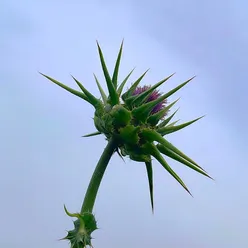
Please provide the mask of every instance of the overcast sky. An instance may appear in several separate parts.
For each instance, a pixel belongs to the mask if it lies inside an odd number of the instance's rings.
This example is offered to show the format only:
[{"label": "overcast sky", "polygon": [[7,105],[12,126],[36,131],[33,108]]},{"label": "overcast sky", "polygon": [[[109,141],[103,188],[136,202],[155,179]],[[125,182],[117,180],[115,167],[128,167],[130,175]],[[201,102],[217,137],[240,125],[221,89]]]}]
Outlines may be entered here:
[{"label": "overcast sky", "polygon": [[145,166],[127,159],[125,163],[116,155],[112,158],[102,183],[94,210],[100,229],[94,233],[93,245],[97,248],[116,247],[120,248],[149,247],[192,248],[248,248],[247,224],[248,220],[248,200],[247,161],[245,157],[247,150],[247,115],[248,17],[247,12],[248,4],[244,1],[185,1],[181,0],[167,1],[92,1],[70,1],[26,0],[22,1],[4,0],[0,2],[0,74],[1,78],[0,105],[1,120],[0,131],[0,164],[1,168],[0,179],[0,246],[8,248],[64,248],[69,246],[65,241],[58,241],[72,226],[71,219],[64,214],[63,203],[72,213],[80,210],[86,188],[98,159],[106,144],[104,137],[80,138],[84,134],[95,131],[93,120],[93,108],[78,98],[66,92],[39,75],[40,71],[76,88],[69,74],[78,78],[92,92],[99,96],[93,77],[94,71],[104,84],[95,42],[96,38],[101,45],[109,67],[113,67],[121,40],[125,38],[123,60],[121,66],[120,79],[124,78],[135,65],[136,69],[128,85],[150,67],[150,71],[142,83],[153,84],[174,72],[175,76],[160,89],[165,92],[193,76],[198,75],[193,81],[169,100],[170,102],[181,96],[177,118],[184,122],[205,114],[205,118],[180,132],[168,136],[168,140],[195,160],[214,177],[214,182],[169,159],[170,164],[187,184],[194,197],[190,197],[183,189],[158,163],[154,163],[155,214],[151,212]]}]

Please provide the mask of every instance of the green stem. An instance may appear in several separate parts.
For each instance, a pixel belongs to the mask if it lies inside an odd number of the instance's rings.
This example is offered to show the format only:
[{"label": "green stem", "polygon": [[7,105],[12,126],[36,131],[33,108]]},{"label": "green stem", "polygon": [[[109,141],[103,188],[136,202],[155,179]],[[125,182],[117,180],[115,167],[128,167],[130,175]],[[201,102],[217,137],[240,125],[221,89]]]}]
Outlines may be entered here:
[{"label": "green stem", "polygon": [[113,155],[114,151],[116,148],[116,142],[112,137],[108,142],[108,143],[103,152],[101,156],[95,169],[85,195],[84,201],[81,210],[81,215],[85,212],[92,212],[96,198],[99,187],[103,177],[104,173],[112,155]]}]

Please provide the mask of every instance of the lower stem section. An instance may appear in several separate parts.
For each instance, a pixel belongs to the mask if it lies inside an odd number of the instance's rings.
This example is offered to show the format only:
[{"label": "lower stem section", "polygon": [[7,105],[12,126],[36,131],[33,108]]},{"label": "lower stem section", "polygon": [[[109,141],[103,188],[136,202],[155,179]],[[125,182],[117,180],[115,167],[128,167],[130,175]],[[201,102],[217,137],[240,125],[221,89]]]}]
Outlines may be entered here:
[{"label": "lower stem section", "polygon": [[112,137],[108,142],[108,143],[103,152],[98,162],[93,174],[86,192],[83,204],[81,210],[81,214],[85,213],[86,212],[92,212],[96,198],[98,190],[104,174],[107,166],[116,148],[116,142]]}]

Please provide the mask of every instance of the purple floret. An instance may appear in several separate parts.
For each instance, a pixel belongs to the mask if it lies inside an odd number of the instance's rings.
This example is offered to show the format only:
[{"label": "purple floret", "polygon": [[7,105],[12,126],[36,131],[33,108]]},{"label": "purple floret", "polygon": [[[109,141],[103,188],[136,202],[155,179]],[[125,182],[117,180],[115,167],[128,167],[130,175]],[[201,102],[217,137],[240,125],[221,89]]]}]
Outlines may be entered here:
[{"label": "purple floret", "polygon": [[[163,109],[164,108],[166,103],[167,103],[167,100],[165,99],[159,103],[152,109],[151,114],[151,115],[156,113]],[[157,90],[154,90],[150,95],[145,102],[146,102],[146,103],[157,99],[161,96],[161,92],[160,94]],[[142,93],[151,88],[151,86],[142,86],[144,87],[138,86],[134,91],[132,95],[138,95]]]}]

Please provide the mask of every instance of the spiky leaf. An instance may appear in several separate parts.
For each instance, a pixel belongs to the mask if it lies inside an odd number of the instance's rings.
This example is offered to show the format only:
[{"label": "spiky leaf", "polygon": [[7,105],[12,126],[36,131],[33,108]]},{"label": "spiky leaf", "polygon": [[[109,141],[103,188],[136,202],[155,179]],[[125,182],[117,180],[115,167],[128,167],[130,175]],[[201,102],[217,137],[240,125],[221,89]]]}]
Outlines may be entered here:
[{"label": "spiky leaf", "polygon": [[165,109],[167,108],[164,108],[162,109],[156,113],[152,115],[149,116],[147,120],[147,124],[148,123],[152,126],[156,126],[159,121],[165,116],[168,110]]},{"label": "spiky leaf", "polygon": [[90,103],[91,103],[85,94],[81,92],[75,90],[69,87],[54,79],[44,74],[39,72],[42,76],[46,77],[46,78],[62,88],[75,95],[85,100]]},{"label": "spiky leaf", "polygon": [[[133,109],[132,112],[133,116],[137,119],[143,122],[145,122],[150,115],[150,113],[155,106],[159,103],[161,102],[160,98],[157,99],[150,102],[148,102],[138,107]],[[163,101],[165,98],[162,100]]]},{"label": "spiky leaf", "polygon": [[128,91],[123,94],[122,97],[123,101],[124,101],[133,94],[134,91],[140,82],[148,71],[149,69],[143,73],[133,84]]},{"label": "spiky leaf", "polygon": [[139,106],[146,101],[147,98],[151,95],[153,91],[164,83],[176,73],[174,73],[172,74],[166,78],[162,80],[148,89],[142,93],[136,96],[130,96],[130,97],[126,99],[126,103],[130,104],[134,107],[135,106]]},{"label": "spiky leaf", "polygon": [[107,101],[107,97],[98,80],[95,74],[93,74],[97,85],[103,101],[106,105]]},{"label": "spiky leaf", "polygon": [[114,86],[110,76],[106,65],[105,62],[103,54],[99,45],[97,41],[98,50],[102,67],[102,68],[106,81],[109,93],[110,101],[111,105],[113,106],[119,103],[119,97]]},{"label": "spiky leaf", "polygon": [[154,130],[151,130],[147,128],[145,129],[143,129],[141,135],[145,138],[150,142],[156,141],[163,145],[186,160],[190,162],[195,165],[201,169],[202,169],[199,165],[183,153],[173,145],[161,136],[162,135],[158,133]]},{"label": "spiky leaf", "polygon": [[102,133],[98,131],[97,131],[83,136],[81,137],[89,137],[99,135]]},{"label": "spiky leaf", "polygon": [[158,128],[161,128],[167,125],[174,116],[179,109],[179,107],[173,114],[161,122],[158,126]]},{"label": "spiky leaf", "polygon": [[172,151],[166,147],[160,144],[158,144],[157,147],[158,148],[160,152],[169,157],[181,163],[198,172],[199,173],[203,174],[203,175],[212,179],[203,169],[201,169],[193,164],[184,159],[180,156]]},{"label": "spiky leaf", "polygon": [[92,105],[95,107],[98,107],[98,105],[101,105],[101,101],[99,100],[90,93],[76,78],[71,75],[74,80],[78,85],[87,97]]},{"label": "spiky leaf", "polygon": [[149,146],[151,153],[152,156],[166,169],[187,192],[191,195],[191,194],[187,187],[181,179],[173,170],[164,159],[161,155],[159,151],[155,145],[150,143],[146,144]]},{"label": "spiky leaf", "polygon": [[167,125],[166,127],[171,127],[176,126],[174,125],[180,121],[180,120],[181,119],[177,120]]},{"label": "spiky leaf", "polygon": [[147,122],[154,126],[161,120],[165,113],[167,113],[169,110],[179,99],[177,99],[177,100],[173,102],[166,107],[165,107],[161,110],[158,112],[154,114],[149,116],[147,120]]},{"label": "spiky leaf", "polygon": [[120,96],[122,93],[122,91],[127,81],[131,75],[135,68],[134,67],[131,71],[126,77],[120,85],[117,91],[118,95]]},{"label": "spiky leaf", "polygon": [[119,68],[120,63],[121,59],[123,45],[123,41],[122,41],[120,49],[118,55],[117,60],[115,66],[114,73],[113,71],[112,81],[115,88],[117,88],[117,83]]},{"label": "spiky leaf", "polygon": [[168,134],[174,132],[178,131],[192,124],[202,118],[204,118],[202,117],[204,116],[200,117],[188,122],[175,126],[167,126],[163,128],[157,130],[157,132],[158,132],[163,136]]},{"label": "spiky leaf", "polygon": [[145,161],[147,174],[149,186],[150,198],[152,210],[152,212],[154,211],[154,207],[153,194],[153,174],[152,161],[148,161],[150,162],[146,162]]}]

